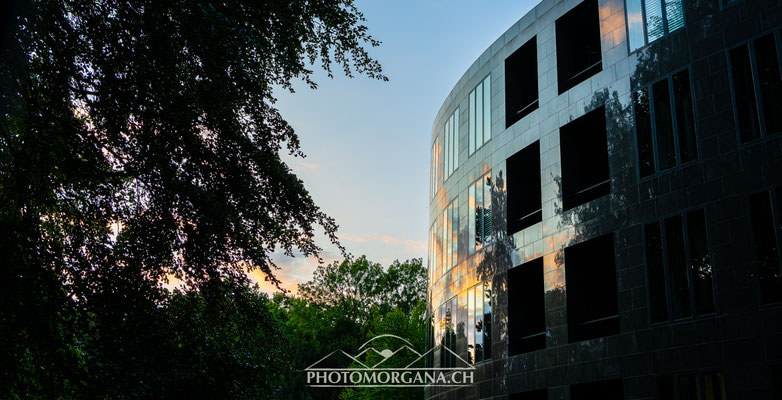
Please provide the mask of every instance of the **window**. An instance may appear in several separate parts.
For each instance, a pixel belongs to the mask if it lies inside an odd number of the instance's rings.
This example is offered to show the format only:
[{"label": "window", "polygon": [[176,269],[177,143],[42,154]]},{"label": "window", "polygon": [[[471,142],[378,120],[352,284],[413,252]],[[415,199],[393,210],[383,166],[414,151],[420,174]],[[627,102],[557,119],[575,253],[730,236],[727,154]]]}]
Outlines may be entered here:
[{"label": "window", "polygon": [[536,141],[507,159],[506,163],[507,171],[507,197],[508,201],[507,210],[508,217],[507,226],[508,236],[542,221],[541,196],[541,186],[540,155],[539,142]]},{"label": "window", "polygon": [[487,282],[483,282],[467,290],[467,318],[466,325],[467,347],[467,361],[471,363],[477,363],[491,358],[491,292],[491,285]]},{"label": "window", "polygon": [[624,398],[622,379],[613,379],[593,382],[570,385],[570,400],[591,400],[595,399],[608,400],[619,400]]},{"label": "window", "polygon": [[781,237],[779,228],[782,224],[782,187],[774,191],[766,191],[749,196],[750,213],[753,231],[755,252],[757,261],[763,303],[773,303],[782,301],[782,275],[780,271],[779,241]]},{"label": "window", "polygon": [[490,76],[488,76],[472,90],[469,95],[469,154],[471,155],[480,147],[491,139],[491,91]]},{"label": "window", "polygon": [[626,6],[628,34],[628,39],[631,52],[636,50],[668,34],[684,27],[684,13],[681,0],[626,0]]},{"label": "window", "polygon": [[470,185],[468,189],[468,228],[469,232],[468,247],[468,252],[470,255],[479,250],[485,245],[489,243],[492,232],[492,207],[491,209],[492,186],[491,173],[489,172],[483,176],[477,181]]},{"label": "window", "polygon": [[666,218],[661,222],[657,221],[646,225],[644,229],[651,319],[652,323],[690,317],[694,314],[699,315],[713,313],[715,309],[713,290],[713,274],[707,237],[704,210],[694,210],[683,215],[678,215]]},{"label": "window", "polygon": [[509,395],[509,400],[548,400],[548,393],[547,389],[541,389],[539,390],[530,391],[524,392],[515,393]]},{"label": "window", "polygon": [[459,119],[459,109],[457,108],[451,115],[444,125],[445,147],[445,171],[446,180],[458,167],[459,135],[458,129]]},{"label": "window", "polygon": [[444,272],[448,271],[458,263],[458,203],[455,199],[443,210],[442,241],[444,247],[443,250],[443,260]]},{"label": "window", "polygon": [[659,81],[634,93],[634,101],[636,124],[636,132],[638,147],[639,173],[642,178],[687,162],[697,158],[697,147],[693,104],[692,100],[689,70],[685,69]]},{"label": "window", "polygon": [[535,36],[518,49],[505,60],[505,89],[506,111],[506,128],[510,126],[538,108],[538,86],[537,53],[536,37]]},{"label": "window", "polygon": [[440,167],[440,159],[441,141],[439,136],[436,137],[432,146],[431,159],[432,165],[431,165],[430,188],[431,188],[430,197],[433,199],[437,192],[440,180],[439,181]]},{"label": "window", "polygon": [[430,229],[429,236],[428,260],[429,276],[430,283],[433,283],[436,277],[438,277],[435,272],[437,263],[436,242],[436,230],[434,223]]},{"label": "window", "polygon": [[778,47],[778,33],[770,33],[730,50],[729,55],[735,112],[740,138],[743,143],[768,135],[782,132],[782,115],[778,111],[782,106],[782,78],[780,74]]},{"label": "window", "polygon": [[605,108],[602,106],[594,110],[560,128],[561,149],[563,209],[567,210],[606,195],[610,193],[610,186],[606,132],[605,115]]},{"label": "window", "polygon": [[539,258],[508,270],[508,320],[509,352],[510,356],[545,348],[546,344],[545,311],[545,293],[543,277],[543,259]]},{"label": "window", "polygon": [[566,292],[569,342],[575,342],[619,333],[618,310],[617,302],[613,234],[609,234],[566,248],[564,252],[565,256]]},{"label": "window", "polygon": [[559,94],[561,94],[602,70],[601,57],[599,16],[597,0],[585,0],[555,21],[558,84]]},{"label": "window", "polygon": [[454,297],[441,306],[440,311],[441,316],[440,325],[441,334],[440,335],[440,367],[453,367],[456,363],[454,351],[456,344],[456,333],[455,329],[457,325],[456,316],[457,306],[458,308],[457,299],[458,298]]},{"label": "window", "polygon": [[671,399],[694,400],[704,399],[707,400],[725,400],[725,387],[723,373],[715,371],[711,371],[700,374],[694,373],[672,376],[657,377],[657,398],[663,400]]}]

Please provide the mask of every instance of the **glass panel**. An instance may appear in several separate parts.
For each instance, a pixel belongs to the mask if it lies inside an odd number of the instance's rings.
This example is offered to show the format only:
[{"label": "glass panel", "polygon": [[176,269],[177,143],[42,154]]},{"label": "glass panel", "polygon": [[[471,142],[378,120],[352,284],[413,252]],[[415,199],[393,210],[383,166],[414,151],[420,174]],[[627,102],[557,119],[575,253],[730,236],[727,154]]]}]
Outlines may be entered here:
[{"label": "glass panel", "polygon": [[773,34],[769,34],[755,40],[755,54],[757,63],[759,84],[766,126],[766,132],[769,134],[782,132],[782,101],[782,79],[780,75],[779,61],[777,53],[777,47]]},{"label": "glass panel", "polygon": [[476,117],[475,113],[476,101],[476,92],[474,89],[469,96],[469,110],[468,131],[469,153],[470,155],[475,151],[476,147]]},{"label": "glass panel", "polygon": [[476,243],[477,239],[476,232],[476,200],[475,185],[470,185],[468,189],[468,230],[469,234],[468,241],[468,254],[471,255],[475,252],[476,248]]},{"label": "glass panel", "polygon": [[654,109],[653,108],[657,142],[658,159],[661,171],[676,165],[676,156],[675,152],[671,110],[670,94],[667,79],[663,79],[652,86],[652,90]]},{"label": "glass panel", "polygon": [[665,4],[666,6],[666,16],[668,28],[668,32],[672,32],[676,30],[684,27],[684,13],[681,0],[666,0]]},{"label": "glass panel", "polygon": [[735,99],[735,103],[737,110],[737,118],[742,142],[746,142],[753,139],[760,137],[760,128],[758,116],[758,111],[754,87],[754,80],[750,61],[749,48],[746,44],[730,50],[731,73]]},{"label": "glass panel", "polygon": [[[453,352],[457,353],[462,358],[467,360],[467,337],[466,333],[467,327],[467,292],[463,291],[458,297],[458,321],[456,330],[457,340],[457,345]],[[463,366],[460,362],[457,367]]]},{"label": "glass panel", "polygon": [[490,76],[484,79],[483,84],[483,98],[484,102],[483,111],[484,112],[483,119],[483,142],[484,144],[490,140],[491,136],[491,91]]},{"label": "glass panel", "polygon": [[476,149],[481,147],[483,144],[484,133],[483,132],[484,125],[483,124],[483,110],[484,106],[483,95],[483,87],[482,83],[475,88],[476,94]]},{"label": "glass panel", "polygon": [[454,266],[458,264],[458,207],[458,200],[456,200],[451,204],[452,212],[451,234],[452,248],[452,265]]},{"label": "glass panel", "polygon": [[483,179],[479,179],[475,184],[475,192],[476,196],[475,205],[476,203],[475,212],[476,215],[475,218],[476,233],[475,238],[476,250],[480,249],[484,241],[484,198]]},{"label": "glass panel", "polygon": [[445,139],[445,170],[444,169],[446,181],[450,174],[451,170],[450,159],[451,151],[450,142],[451,136],[449,128],[449,121],[446,121],[443,134]]},{"label": "glass panel", "polygon": [[475,317],[476,313],[475,304],[475,295],[474,290],[472,287],[467,293],[468,309],[467,321],[466,325],[467,327],[467,339],[468,357],[467,361],[470,363],[474,363],[475,357]]},{"label": "glass panel", "polygon": [[773,212],[771,206],[771,198],[769,192],[764,191],[749,197],[751,219],[754,236],[754,242],[761,288],[764,303],[769,303],[782,301],[782,278],[780,274],[780,266]]},{"label": "glass panel", "polygon": [[667,320],[667,304],[663,258],[663,251],[661,235],[659,223],[656,222],[646,225],[645,230],[646,252],[647,268],[649,291],[651,322],[659,322]]},{"label": "glass panel", "polygon": [[459,109],[457,108],[454,113],[452,123],[451,123],[454,136],[454,170],[458,168],[459,158]]},{"label": "glass panel", "polygon": [[680,400],[700,400],[700,393],[699,386],[697,380],[697,376],[694,374],[688,374],[690,375],[679,376],[679,390]]},{"label": "glass panel", "polygon": [[638,146],[639,162],[639,172],[641,177],[652,175],[655,171],[651,121],[650,116],[648,87],[634,93],[635,114],[636,122],[636,130]]},{"label": "glass panel", "polygon": [[484,348],[484,359],[491,359],[491,346],[492,342],[491,337],[492,313],[491,300],[491,282],[483,282],[483,291],[484,297],[483,304],[484,340],[483,338]]},{"label": "glass panel", "polygon": [[628,36],[630,51],[633,51],[644,46],[645,42],[644,31],[643,18],[641,0],[625,0],[626,7],[628,30]]},{"label": "glass panel", "polygon": [[479,362],[484,360],[483,349],[483,304],[482,300],[483,296],[483,286],[479,284],[475,288],[475,300],[476,304],[475,315],[475,328],[476,332],[475,339],[475,361]]},{"label": "glass panel", "polygon": [[673,317],[676,319],[690,316],[690,301],[688,275],[685,264],[684,237],[683,238],[682,216],[675,216],[665,219],[665,230],[669,271],[671,282],[671,286],[673,310]]},{"label": "glass panel", "polygon": [[443,210],[442,238],[443,249],[442,256],[442,263],[446,271],[449,269],[448,263],[449,259],[449,249],[448,230],[449,220],[448,211],[447,207]]},{"label": "glass panel", "polygon": [[690,87],[689,70],[684,70],[673,75],[673,81],[674,99],[675,103],[680,155],[682,162],[686,162],[697,158],[697,148],[694,119],[693,106]]},{"label": "glass panel", "polygon": [[665,34],[661,0],[646,0],[645,4],[647,32],[648,40],[650,43],[660,38]]},{"label": "glass panel", "polygon": [[695,310],[697,315],[705,314],[714,312],[713,275],[706,230],[705,216],[703,210],[697,210],[687,213],[687,224],[691,263],[690,267],[692,274],[695,302]]},{"label": "glass panel", "polygon": [[484,201],[483,213],[484,217],[483,224],[483,243],[488,244],[490,240],[492,233],[492,194],[491,192],[493,187],[491,179],[491,175],[490,173],[485,176],[483,201]]}]

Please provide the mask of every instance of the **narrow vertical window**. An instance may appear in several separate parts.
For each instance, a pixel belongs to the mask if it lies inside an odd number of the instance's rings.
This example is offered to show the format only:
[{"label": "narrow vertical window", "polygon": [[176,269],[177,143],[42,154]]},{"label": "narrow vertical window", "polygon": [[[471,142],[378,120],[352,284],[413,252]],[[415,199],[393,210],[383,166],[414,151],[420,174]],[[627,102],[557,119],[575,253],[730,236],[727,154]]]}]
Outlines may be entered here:
[{"label": "narrow vertical window", "polygon": [[482,85],[483,87],[483,120],[482,118],[483,126],[483,144],[487,143],[491,138],[491,85],[490,76],[487,76],[484,80]]},{"label": "narrow vertical window", "polygon": [[492,187],[493,189],[491,174],[489,173],[484,176],[483,191],[484,189],[483,202],[483,231],[482,235],[484,244],[489,244],[491,238],[493,225],[492,220],[493,216],[492,209]]},{"label": "narrow vertical window", "polygon": [[652,130],[649,102],[649,92],[648,87],[634,93],[634,99],[636,126],[637,141],[639,157],[639,170],[641,178],[654,174],[655,170],[654,151],[653,147]]},{"label": "narrow vertical window", "polygon": [[457,108],[446,121],[444,128],[446,155],[446,159],[445,180],[458,168],[459,136],[458,126],[459,120],[459,109]]},{"label": "narrow vertical window", "polygon": [[661,171],[672,167],[676,165],[676,158],[674,140],[673,124],[671,112],[670,92],[668,85],[668,80],[664,79],[656,83],[652,86],[653,96],[656,134],[658,154],[658,160]]},{"label": "narrow vertical window", "polygon": [[484,360],[484,347],[483,334],[484,330],[483,319],[483,286],[478,284],[475,288],[475,302],[476,306],[475,315],[476,316],[474,324],[475,324],[475,362],[480,362]]},{"label": "narrow vertical window", "polygon": [[475,227],[476,231],[475,238],[476,239],[475,244],[476,250],[480,250],[484,243],[483,229],[484,219],[484,200],[483,177],[474,184],[476,196],[475,213]]},{"label": "narrow vertical window", "polygon": [[649,291],[651,322],[661,322],[668,319],[667,312],[667,307],[665,277],[663,258],[663,249],[660,225],[657,221],[648,225],[644,228],[647,264],[648,288]]},{"label": "narrow vertical window", "polygon": [[474,184],[468,187],[468,255],[472,255],[476,250],[476,244],[477,240],[476,235],[476,218],[477,220],[476,211],[476,188]]},{"label": "narrow vertical window", "polygon": [[694,299],[696,315],[700,315],[713,313],[715,309],[713,289],[712,265],[708,243],[707,236],[705,217],[703,210],[693,210],[687,214],[687,221],[688,239],[690,254],[690,272],[693,282]]},{"label": "narrow vertical window", "polygon": [[468,96],[468,109],[469,114],[468,129],[469,155],[473,154],[476,149],[476,123],[475,125],[476,117],[475,107],[476,99],[476,92],[474,89]]},{"label": "narrow vertical window", "polygon": [[507,200],[508,204],[507,211],[507,233],[511,235],[537,223],[542,221],[541,190],[540,149],[538,140],[507,159],[506,163],[507,169]]},{"label": "narrow vertical window", "polygon": [[672,79],[674,95],[679,146],[681,162],[683,163],[697,158],[697,149],[695,129],[695,123],[689,75],[689,70],[683,70],[673,75]]},{"label": "narrow vertical window", "polygon": [[742,142],[746,142],[756,138],[760,137],[760,128],[757,104],[754,87],[754,79],[750,59],[749,45],[745,44],[730,50],[731,73],[735,99],[734,103],[737,111],[737,117],[741,139]]},{"label": "narrow vertical window", "polygon": [[458,229],[459,225],[458,216],[458,200],[454,200],[451,205],[451,229],[450,233],[452,245],[451,261],[451,265],[454,266],[458,264]]},{"label": "narrow vertical window", "polygon": [[[763,301],[765,303],[773,303],[782,301],[782,276],[780,272],[780,264],[778,242],[778,231],[775,225],[775,218],[772,206],[772,197],[770,192],[766,191],[749,196],[751,221],[753,230],[755,252],[757,263]],[[778,208],[778,213],[782,210]],[[777,195],[781,194],[778,190]]]},{"label": "narrow vertical window", "polygon": [[484,337],[483,341],[484,347],[484,360],[490,359],[492,355],[491,346],[492,348],[492,341],[491,337],[492,331],[492,313],[491,296],[492,298],[491,282],[483,282],[483,329]]},{"label": "narrow vertical window", "polygon": [[537,58],[537,44],[535,36],[518,49],[505,60],[505,88],[506,110],[506,128],[510,126],[538,108],[538,81]]},{"label": "narrow vertical window", "polygon": [[686,264],[682,218],[681,216],[675,216],[665,219],[665,231],[667,250],[667,256],[669,271],[672,281],[671,293],[673,298],[672,302],[673,308],[673,317],[677,319],[691,316],[688,275]]},{"label": "narrow vertical window", "polygon": [[539,258],[508,270],[508,343],[510,356],[545,348],[546,344],[545,330],[545,293],[543,277],[543,258]]},{"label": "narrow vertical window", "polygon": [[476,315],[475,292],[474,288],[470,288],[467,293],[468,310],[467,323],[467,337],[468,357],[467,361],[470,363],[475,363],[475,323],[474,323]]},{"label": "narrow vertical window", "polygon": [[478,84],[470,93],[468,97],[469,101],[469,139],[470,143],[469,152],[470,156],[476,150],[490,140],[491,136],[491,97],[490,76],[488,76]]},{"label": "narrow vertical window", "polygon": [[645,42],[644,23],[643,19],[642,0],[626,0],[626,14],[628,30],[628,38],[630,50],[633,51],[644,46]]},{"label": "narrow vertical window", "polygon": [[480,249],[489,242],[492,232],[492,192],[491,173],[487,173],[474,183],[470,185],[468,189],[469,197],[469,234],[470,238],[469,255]]},{"label": "narrow vertical window", "polygon": [[758,81],[765,120],[765,131],[769,134],[782,132],[782,114],[779,109],[782,109],[782,78],[780,75],[780,68],[776,42],[773,34],[768,34],[759,38],[754,41],[754,48],[757,64]]}]

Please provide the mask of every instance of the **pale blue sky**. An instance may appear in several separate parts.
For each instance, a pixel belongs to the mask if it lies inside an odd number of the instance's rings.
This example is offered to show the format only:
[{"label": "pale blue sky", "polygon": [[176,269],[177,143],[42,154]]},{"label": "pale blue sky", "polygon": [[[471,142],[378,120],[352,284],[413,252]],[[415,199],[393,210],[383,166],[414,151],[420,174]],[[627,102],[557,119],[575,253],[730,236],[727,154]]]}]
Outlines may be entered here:
[{"label": "pale blue sky", "polygon": [[[417,1],[359,0],[356,5],[365,15],[370,34],[383,43],[369,52],[380,62],[390,82],[373,81],[361,75],[349,80],[336,71],[333,81],[320,72],[315,76],[320,88],[314,91],[302,84],[296,85],[296,94],[276,90],[279,101],[277,105],[283,116],[296,130],[307,158],[290,160],[289,164],[303,181],[317,204],[338,222],[342,244],[354,255],[366,254],[370,260],[386,265],[395,260],[426,256],[430,137],[433,120],[448,92],[472,63],[498,37],[536,4],[537,0],[511,1]],[[282,269],[278,274],[288,288],[294,288],[296,283],[308,280],[315,266],[314,259],[275,257]],[[335,248],[320,240],[327,261],[340,258]]]}]

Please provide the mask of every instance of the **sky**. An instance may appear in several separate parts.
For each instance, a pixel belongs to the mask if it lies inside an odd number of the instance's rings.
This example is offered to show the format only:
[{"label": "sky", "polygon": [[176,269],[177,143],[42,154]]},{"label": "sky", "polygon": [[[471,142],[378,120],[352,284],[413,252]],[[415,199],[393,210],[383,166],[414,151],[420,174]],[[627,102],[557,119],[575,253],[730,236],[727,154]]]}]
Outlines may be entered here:
[{"label": "sky", "polygon": [[[320,87],[313,91],[301,82],[294,85],[295,93],[276,89],[277,108],[296,131],[306,158],[284,158],[302,180],[316,204],[339,224],[339,240],[349,253],[387,266],[397,259],[424,258],[427,252],[430,137],[434,118],[449,92],[472,63],[507,29],[537,4],[537,0],[448,1],[418,0],[357,0],[356,5],[364,14],[370,35],[383,43],[378,47],[369,49],[370,54],[380,62],[389,81],[384,83],[358,74],[352,80],[338,74],[342,71],[335,68],[333,80],[316,68],[315,80]],[[311,257],[288,257],[276,252],[273,258],[280,268],[276,273],[286,289],[295,290],[297,284],[310,280],[318,261]],[[322,236],[317,242],[325,249],[321,255],[325,262],[341,260],[343,256]],[[259,271],[250,274],[267,292],[272,290]]]}]

